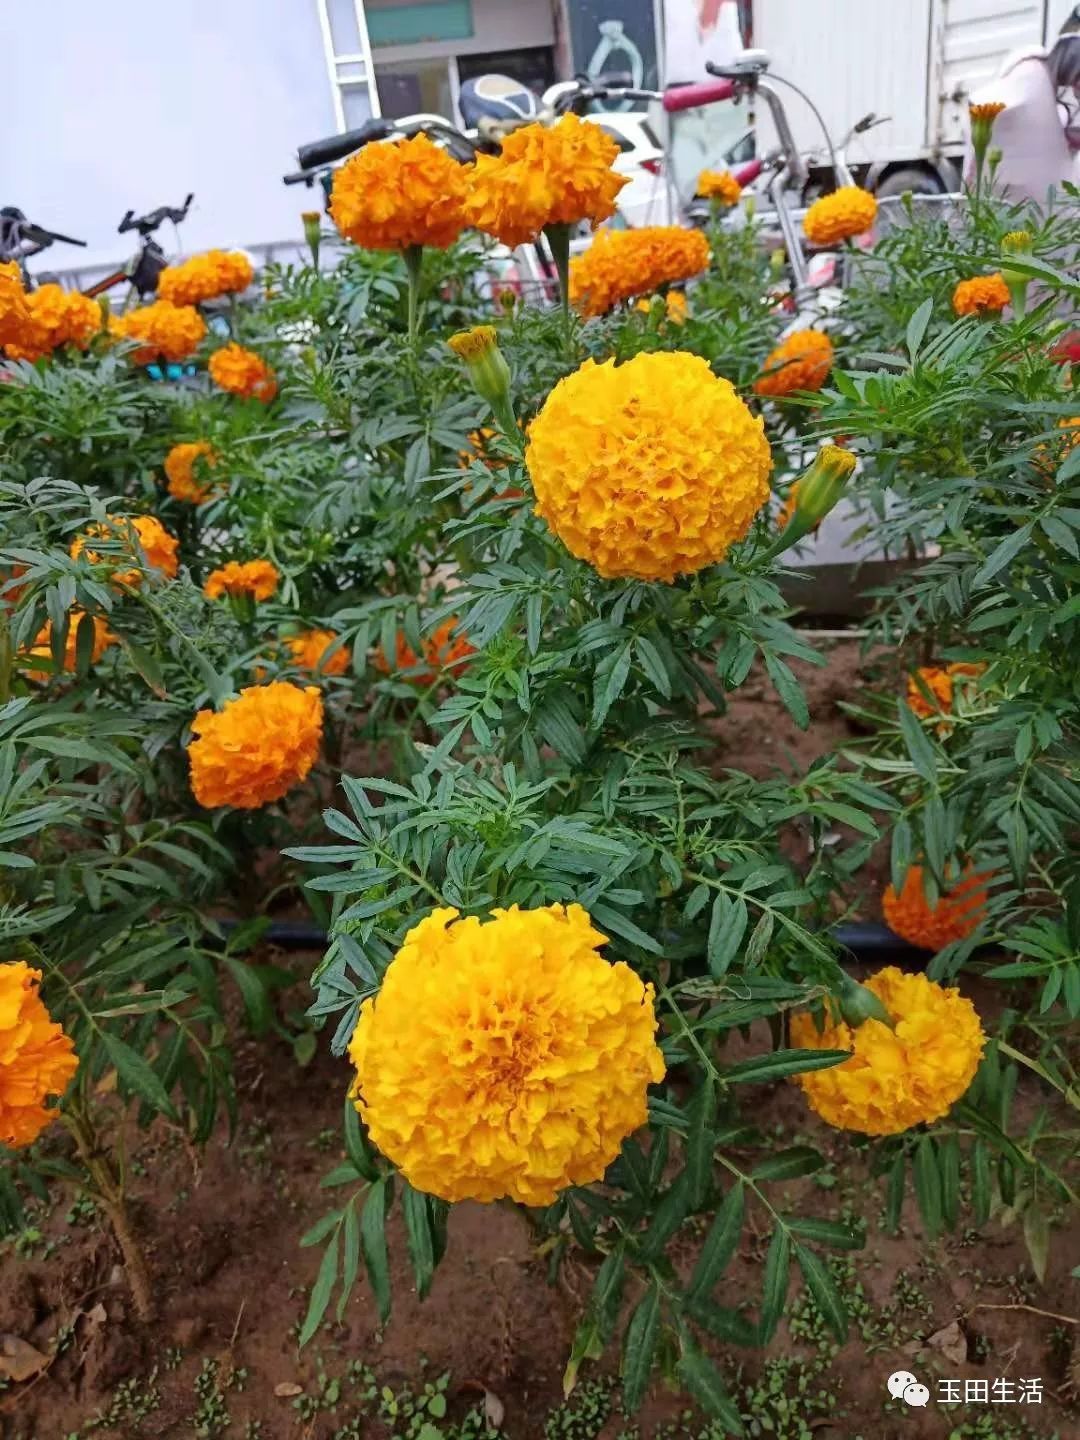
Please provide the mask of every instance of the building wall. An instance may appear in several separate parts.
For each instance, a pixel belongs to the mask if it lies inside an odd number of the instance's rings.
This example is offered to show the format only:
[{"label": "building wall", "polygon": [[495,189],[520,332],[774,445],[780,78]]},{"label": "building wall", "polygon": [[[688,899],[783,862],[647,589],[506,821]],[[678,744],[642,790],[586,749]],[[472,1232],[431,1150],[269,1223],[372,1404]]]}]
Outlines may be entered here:
[{"label": "building wall", "polygon": [[[281,185],[281,174],[295,167],[295,146],[336,130],[315,0],[171,0],[160,6],[140,0],[110,0],[97,6],[82,0],[49,0],[44,6],[8,6],[0,23],[5,129],[0,177],[3,204],[14,204],[48,227],[89,240],[87,251],[57,246],[30,268],[62,268],[120,260],[133,253],[132,237],[115,231],[128,207],[140,212],[197,195],[181,236],[186,250],[269,241],[299,235],[299,211],[307,207],[308,191]],[[168,249],[172,234],[161,232]]]},{"label": "building wall", "polygon": [[[554,45],[555,36],[553,8],[549,0],[472,0],[473,34],[471,38],[413,45],[380,47],[373,52],[376,63],[414,58],[474,54]],[[413,0],[367,0],[367,10],[382,9],[410,4]]]}]

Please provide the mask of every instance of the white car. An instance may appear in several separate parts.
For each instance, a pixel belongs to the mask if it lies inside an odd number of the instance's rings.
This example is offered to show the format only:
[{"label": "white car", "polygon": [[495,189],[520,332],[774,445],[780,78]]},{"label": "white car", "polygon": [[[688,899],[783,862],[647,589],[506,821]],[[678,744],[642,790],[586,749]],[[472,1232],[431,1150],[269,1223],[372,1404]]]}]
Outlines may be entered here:
[{"label": "white car", "polygon": [[648,225],[665,225],[673,223],[676,209],[664,165],[664,151],[653,129],[646,110],[595,112],[587,117],[610,134],[620,146],[620,153],[613,165],[617,172],[629,178],[629,183],[622,188],[617,199],[618,214],[629,228],[637,228]]}]

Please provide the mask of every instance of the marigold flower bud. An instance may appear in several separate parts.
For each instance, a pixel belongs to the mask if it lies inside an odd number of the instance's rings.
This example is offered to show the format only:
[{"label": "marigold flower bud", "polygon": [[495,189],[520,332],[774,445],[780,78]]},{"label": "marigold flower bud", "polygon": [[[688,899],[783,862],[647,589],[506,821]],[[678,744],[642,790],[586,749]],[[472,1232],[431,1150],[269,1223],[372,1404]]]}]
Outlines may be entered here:
[{"label": "marigold flower bud", "polygon": [[779,553],[787,549],[820,524],[826,515],[835,507],[857,463],[856,456],[850,451],[839,446],[828,444],[822,447],[810,468],[797,482],[794,513],[777,540],[774,553]]},{"label": "marigold flower bud", "polygon": [[447,342],[452,351],[465,363],[472,383],[478,394],[489,404],[507,435],[517,432],[510,397],[511,372],[499,345],[496,329],[489,325],[480,325],[453,335]]}]

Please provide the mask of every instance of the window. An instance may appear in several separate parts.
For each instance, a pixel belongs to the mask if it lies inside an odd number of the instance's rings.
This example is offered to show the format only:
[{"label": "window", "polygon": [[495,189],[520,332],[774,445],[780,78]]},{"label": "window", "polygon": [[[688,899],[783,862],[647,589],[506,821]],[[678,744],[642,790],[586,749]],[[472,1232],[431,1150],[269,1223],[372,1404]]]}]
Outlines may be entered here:
[{"label": "window", "polygon": [[452,118],[455,110],[451,69],[452,63],[443,58],[434,58],[376,63],[376,78],[383,115],[395,119],[419,113],[430,113]]},{"label": "window", "polygon": [[371,43],[374,48],[402,45],[416,45],[458,40],[471,39],[474,33],[471,0],[428,0],[424,3],[381,3],[377,0],[369,0],[366,7],[367,23]]}]

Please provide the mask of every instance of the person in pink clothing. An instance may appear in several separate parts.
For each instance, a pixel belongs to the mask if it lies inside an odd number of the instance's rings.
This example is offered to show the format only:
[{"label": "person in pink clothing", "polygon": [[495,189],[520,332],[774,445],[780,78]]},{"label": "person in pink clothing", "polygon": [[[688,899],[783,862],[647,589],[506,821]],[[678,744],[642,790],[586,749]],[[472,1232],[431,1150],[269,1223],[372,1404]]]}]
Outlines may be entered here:
[{"label": "person in pink clothing", "polygon": [[[1014,53],[1008,58],[997,78],[971,95],[971,103],[1001,102],[1006,106],[994,123],[991,146],[1002,153],[994,181],[994,189],[1009,201],[1029,200],[1045,206],[1051,188],[1061,196],[1063,181],[1080,182],[1080,33],[1062,34],[1050,50],[1039,47]],[[973,156],[969,147],[964,176],[970,183],[974,176]]]}]

